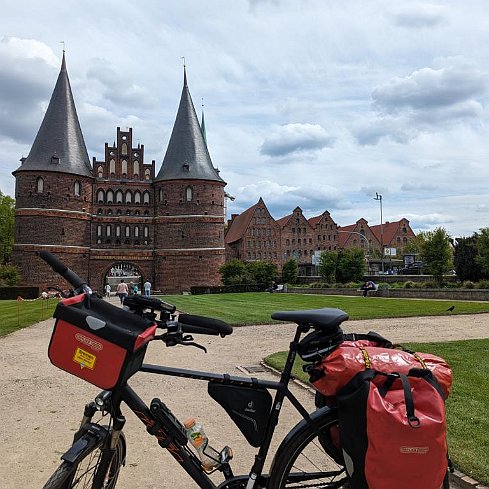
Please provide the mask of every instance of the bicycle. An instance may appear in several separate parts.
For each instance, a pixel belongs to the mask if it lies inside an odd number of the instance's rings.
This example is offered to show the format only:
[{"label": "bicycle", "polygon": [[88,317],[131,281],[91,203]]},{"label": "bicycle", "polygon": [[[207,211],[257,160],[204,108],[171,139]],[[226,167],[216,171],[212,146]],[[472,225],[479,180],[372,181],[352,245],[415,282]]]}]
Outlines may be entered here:
[{"label": "bicycle", "polygon": [[[45,484],[44,489],[90,488],[95,489],[112,489],[116,487],[121,468],[126,462],[126,441],[123,431],[125,420],[121,407],[124,403],[144,424],[148,433],[155,437],[161,447],[166,449],[201,489],[279,489],[290,487],[349,488],[341,447],[337,441],[338,413],[334,406],[324,406],[309,414],[289,389],[293,364],[297,354],[309,353],[318,348],[334,348],[342,335],[340,324],[349,317],[346,313],[338,309],[325,308],[317,310],[275,312],[272,318],[298,324],[279,381],[263,380],[142,363],[146,349],[131,358],[114,388],[102,390],[85,408],[82,420],[71,447],[61,456],[61,464]],[[216,462],[212,469],[205,469],[197,455],[189,446],[185,428],[160,399],[154,398],[148,407],[127,383],[128,379],[137,372],[180,377],[208,382],[209,394],[223,406],[251,446],[258,449],[253,465],[248,474],[234,475],[231,465],[232,451],[227,445],[220,452],[210,448],[206,454]],[[169,347],[178,345],[205,348],[194,341],[193,335],[201,334],[226,336],[232,333],[232,327],[222,321],[203,317],[180,314],[175,318],[175,307],[156,298],[134,296],[125,300],[125,306],[132,312],[127,312],[100,299],[107,316],[129,319],[138,324],[153,325],[142,334],[146,343],[159,340]],[[68,304],[80,304],[86,300],[98,305],[98,299],[87,284],[49,252],[42,251],[39,256],[74,287],[68,293],[62,292]],[[303,418],[285,437],[276,451],[268,473],[263,473],[271,442],[286,397]],[[208,477],[215,472],[221,472],[223,480],[218,486]],[[96,413],[101,413],[108,422],[103,425],[93,420]],[[238,399],[244,409],[228,404],[234,399]],[[84,367],[90,367],[90,357],[83,356]],[[157,335],[156,327],[166,332]],[[276,391],[273,399],[269,391]],[[301,341],[301,335],[308,333]]]}]

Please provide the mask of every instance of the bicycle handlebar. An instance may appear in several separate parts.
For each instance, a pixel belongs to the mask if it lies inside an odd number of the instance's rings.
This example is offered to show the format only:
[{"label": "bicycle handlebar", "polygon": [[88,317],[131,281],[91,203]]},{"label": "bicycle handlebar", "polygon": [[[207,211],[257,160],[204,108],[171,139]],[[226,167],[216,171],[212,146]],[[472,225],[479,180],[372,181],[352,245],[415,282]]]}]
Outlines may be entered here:
[{"label": "bicycle handlebar", "polygon": [[180,314],[178,317],[178,322],[181,326],[183,332],[197,334],[218,335],[225,336],[231,334],[233,330],[232,326],[223,321],[216,319],[207,317],[197,316],[186,314]]},{"label": "bicycle handlebar", "polygon": [[168,312],[172,314],[176,311],[176,306],[172,305],[161,300],[153,297],[148,297],[135,295],[124,298],[124,305],[126,305],[131,309],[151,309],[155,310]]},{"label": "bicycle handlebar", "polygon": [[62,262],[58,258],[48,251],[41,251],[39,254],[40,258],[44,260],[54,271],[63,277],[67,281],[77,289],[81,288],[88,285],[86,281],[82,280],[75,272],[70,269]]}]

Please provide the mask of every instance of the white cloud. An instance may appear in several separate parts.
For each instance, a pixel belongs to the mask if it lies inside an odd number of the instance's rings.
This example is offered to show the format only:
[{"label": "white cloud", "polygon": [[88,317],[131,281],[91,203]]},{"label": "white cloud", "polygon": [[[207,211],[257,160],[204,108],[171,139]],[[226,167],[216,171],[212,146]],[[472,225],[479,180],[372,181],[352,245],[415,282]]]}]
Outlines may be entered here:
[{"label": "white cloud", "polygon": [[415,4],[402,5],[396,12],[392,12],[391,14],[395,22],[398,26],[410,28],[424,28],[436,26],[441,24],[446,20],[445,15],[445,9],[442,5],[424,4]]},{"label": "white cloud", "polygon": [[311,124],[291,123],[280,127],[271,134],[267,136],[260,149],[261,154],[274,157],[283,156],[293,153],[312,152],[331,146],[334,142],[334,138],[330,136],[324,128],[317,124]]}]

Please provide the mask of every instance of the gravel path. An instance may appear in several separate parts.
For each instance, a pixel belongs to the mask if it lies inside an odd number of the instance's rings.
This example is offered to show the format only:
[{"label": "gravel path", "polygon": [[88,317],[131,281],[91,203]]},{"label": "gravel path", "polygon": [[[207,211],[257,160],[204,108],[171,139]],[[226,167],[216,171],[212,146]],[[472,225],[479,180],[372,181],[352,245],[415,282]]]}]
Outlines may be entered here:
[{"label": "gravel path", "polygon": [[[0,381],[2,422],[0,426],[0,479],[2,489],[32,489],[42,487],[59,462],[59,457],[70,445],[72,436],[81,418],[84,404],[98,393],[98,389],[52,366],[46,355],[53,322],[48,320],[0,339],[0,361],[2,372]],[[236,366],[255,366],[269,353],[287,349],[294,331],[293,325],[284,324],[236,328],[232,335],[224,339],[204,337],[199,341],[208,348],[208,355],[191,347],[166,348],[160,343],[151,343],[145,362],[241,375]],[[190,415],[202,420],[212,445],[219,449],[224,445],[232,446],[235,455],[233,466],[235,473],[246,473],[251,465],[255,451],[242,439],[241,435],[220,406],[207,397],[205,382],[144,374],[138,374],[129,382],[147,403],[154,397],[162,398],[180,420]],[[121,475],[118,489],[184,489],[196,487],[165,450],[160,449],[131,412],[127,411],[126,435],[128,443],[127,464]],[[344,323],[344,331],[365,332],[374,330],[395,342],[418,341],[439,341],[489,337],[489,314],[474,315],[359,321]],[[297,413],[287,405],[283,410],[273,445],[273,448],[298,420]],[[310,393],[298,387],[294,387],[294,393],[312,411],[313,401]],[[253,374],[261,378],[273,378],[267,373]]]}]

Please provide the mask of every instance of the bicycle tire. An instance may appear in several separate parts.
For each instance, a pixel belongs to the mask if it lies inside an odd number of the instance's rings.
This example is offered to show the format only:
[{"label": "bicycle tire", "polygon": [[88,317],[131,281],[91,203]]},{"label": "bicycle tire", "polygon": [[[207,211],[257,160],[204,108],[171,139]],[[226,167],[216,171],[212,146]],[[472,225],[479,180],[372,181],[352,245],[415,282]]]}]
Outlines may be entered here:
[{"label": "bicycle tire", "polygon": [[[43,487],[43,489],[91,489],[94,475],[99,464],[102,453],[100,449],[104,440],[100,440],[78,463],[74,464],[69,462],[63,461],[55,471]],[[118,479],[120,467],[125,464],[126,449],[125,434],[121,433],[115,452],[110,464],[106,479],[102,489],[114,489]]]},{"label": "bicycle tire", "polygon": [[[338,419],[336,411],[332,411],[327,408],[322,409],[311,415],[317,429],[302,421],[290,432],[279,448],[272,464],[268,489],[301,488],[312,488],[345,489],[349,487],[346,472],[342,462],[341,456],[334,446],[330,433],[331,428],[335,429],[338,425]],[[318,440],[317,431],[324,435]]]}]

